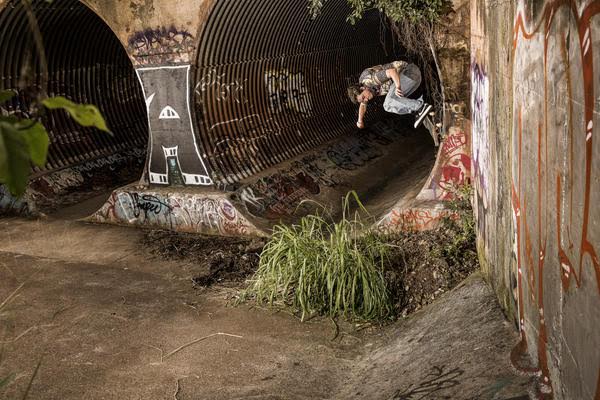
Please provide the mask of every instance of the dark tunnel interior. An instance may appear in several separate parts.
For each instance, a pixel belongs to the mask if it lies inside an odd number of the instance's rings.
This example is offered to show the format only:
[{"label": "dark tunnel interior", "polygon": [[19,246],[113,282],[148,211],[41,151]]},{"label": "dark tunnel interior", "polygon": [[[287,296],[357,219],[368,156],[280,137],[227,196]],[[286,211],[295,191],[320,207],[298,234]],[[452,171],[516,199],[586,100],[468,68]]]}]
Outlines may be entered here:
[{"label": "dark tunnel interior", "polygon": [[[14,89],[19,93],[8,105],[8,111],[25,116],[30,113],[33,100],[37,97],[39,88],[44,85],[49,96],[63,96],[75,102],[94,104],[101,110],[113,135],[109,135],[93,128],[84,128],[76,124],[64,111],[52,111],[43,116],[44,124],[48,129],[51,141],[46,166],[34,170],[31,185],[42,197],[60,194],[63,203],[67,197],[60,193],[51,193],[59,188],[79,193],[79,201],[83,192],[105,190],[139,178],[142,172],[148,137],[146,109],[139,83],[132,65],[121,43],[104,21],[78,0],[32,1],[32,8],[41,30],[48,67],[48,77],[44,79],[24,8],[19,0],[13,0],[8,3],[0,14],[0,89]],[[36,179],[68,168],[78,174],[74,182],[58,182],[52,181],[50,185],[42,179]]]},{"label": "dark tunnel interior", "polygon": [[[212,168],[223,179],[233,182],[247,177],[355,129],[357,107],[348,100],[346,90],[349,84],[356,82],[361,71],[368,66],[385,63],[401,55],[394,51],[393,40],[382,28],[380,16],[377,12],[370,12],[354,26],[346,22],[350,10],[345,0],[333,0],[325,3],[322,14],[311,21],[305,2],[289,0],[220,0],[215,6],[202,33],[197,63],[196,110],[199,124],[203,130],[203,144]],[[387,117],[380,108],[371,110],[368,116],[375,120]]]},{"label": "dark tunnel interior", "polygon": [[[393,41],[377,12],[369,12],[355,26],[348,23],[349,8],[346,0],[329,0],[318,18],[311,19],[304,2],[293,0],[218,0],[214,5],[199,36],[195,71],[194,104],[198,138],[219,188],[236,191],[242,185],[258,180],[273,167],[280,167],[303,156],[336,142],[336,149],[327,148],[319,154],[343,174],[328,180],[328,192],[354,190],[387,208],[408,185],[420,185],[433,166],[435,150],[428,132],[411,132],[412,119],[385,113],[382,98],[370,105],[366,122],[371,128],[359,132],[355,125],[358,107],[349,101],[346,90],[350,84],[356,83],[363,68],[403,58],[403,52]],[[42,34],[48,65],[48,77],[44,80],[27,21],[27,15],[19,0],[11,0],[0,13],[0,89],[14,89],[19,93],[9,104],[7,112],[27,115],[41,85],[45,85],[49,96],[64,96],[76,102],[96,104],[107,120],[112,136],[94,129],[80,127],[62,111],[47,113],[44,118],[51,140],[47,164],[34,170],[30,186],[38,196],[36,203],[51,210],[103,195],[105,200],[110,189],[140,179],[146,157],[148,137],[148,120],[142,91],[134,69],[122,44],[101,18],[78,0],[33,0],[32,5]],[[310,163],[304,166],[307,176],[321,167]],[[313,186],[311,194],[326,192]]]},{"label": "dark tunnel interior", "polygon": [[202,33],[198,50],[195,95],[196,115],[207,159],[219,182],[232,186],[252,215],[272,221],[297,217],[299,201],[308,197],[329,205],[338,203],[339,195],[355,189],[370,205],[375,214],[384,212],[410,191],[414,196],[435,164],[435,146],[426,129],[414,130],[412,116],[399,116],[385,112],[382,107],[383,97],[370,103],[365,123],[370,128],[359,131],[356,126],[358,108],[347,96],[348,85],[357,83],[360,74],[365,68],[405,58],[403,49],[395,43],[377,11],[369,12],[355,25],[348,24],[349,7],[346,0],[332,0],[325,2],[320,16],[311,20],[305,2],[293,0],[221,0],[215,3]]}]

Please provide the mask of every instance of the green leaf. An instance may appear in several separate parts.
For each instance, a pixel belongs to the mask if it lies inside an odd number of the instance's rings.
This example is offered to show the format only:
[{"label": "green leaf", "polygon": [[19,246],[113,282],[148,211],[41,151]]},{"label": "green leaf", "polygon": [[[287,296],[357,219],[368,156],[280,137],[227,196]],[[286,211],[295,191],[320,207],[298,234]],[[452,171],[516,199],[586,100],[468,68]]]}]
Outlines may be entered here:
[{"label": "green leaf", "polygon": [[13,98],[16,94],[15,91],[11,90],[1,90],[0,93],[0,104],[2,104]]},{"label": "green leaf", "polygon": [[69,113],[72,118],[80,125],[86,127],[95,127],[103,131],[110,133],[105,120],[97,107],[90,104],[77,104],[61,96],[54,97],[43,100],[42,103],[45,107],[52,110],[57,109],[62,109]]},{"label": "green leaf", "polygon": [[34,164],[42,168],[46,164],[46,160],[49,144],[49,139],[48,134],[45,128],[41,123],[28,120],[21,121],[22,128],[20,129],[28,146],[29,157]]},{"label": "green leaf", "polygon": [[13,123],[4,119],[0,119],[0,183],[4,183],[12,194],[16,196],[22,195],[25,191],[29,175],[30,167],[29,145],[25,136],[18,128],[18,124]]}]

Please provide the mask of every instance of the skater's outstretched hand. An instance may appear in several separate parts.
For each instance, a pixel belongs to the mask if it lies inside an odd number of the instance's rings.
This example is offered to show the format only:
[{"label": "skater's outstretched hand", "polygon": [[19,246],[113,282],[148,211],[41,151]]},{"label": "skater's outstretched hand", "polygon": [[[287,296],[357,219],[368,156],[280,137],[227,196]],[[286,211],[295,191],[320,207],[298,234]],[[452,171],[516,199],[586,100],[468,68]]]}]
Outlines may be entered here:
[{"label": "skater's outstretched hand", "polygon": [[363,129],[365,127],[364,122],[364,118],[366,113],[367,107],[366,103],[361,103],[359,107],[358,119],[356,125],[359,129]]}]

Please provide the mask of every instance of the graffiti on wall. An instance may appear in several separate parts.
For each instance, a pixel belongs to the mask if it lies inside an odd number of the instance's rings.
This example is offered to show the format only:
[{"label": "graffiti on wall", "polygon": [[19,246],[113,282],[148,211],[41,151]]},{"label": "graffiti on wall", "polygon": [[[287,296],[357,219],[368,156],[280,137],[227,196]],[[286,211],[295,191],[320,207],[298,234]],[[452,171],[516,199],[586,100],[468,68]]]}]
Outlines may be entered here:
[{"label": "graffiti on wall", "polygon": [[[593,56],[593,34],[600,26],[598,18],[591,18],[600,13],[600,1],[577,4],[572,0],[547,1],[535,21],[528,21],[527,5],[520,2],[514,25],[513,51],[515,64],[513,76],[514,108],[512,183],[512,201],[517,273],[518,313],[521,342],[513,353],[513,362],[519,364],[519,353],[527,351],[536,357],[538,366],[529,370],[539,375],[540,398],[551,398],[558,387],[566,398],[600,398],[600,354],[585,349],[600,347],[598,336],[585,333],[587,329],[596,330],[600,321],[597,311],[582,321],[579,312],[572,314],[567,311],[582,303],[591,311],[592,304],[600,304],[600,260],[597,253],[598,231],[592,222],[598,220],[598,170],[593,165],[598,156],[594,143],[595,97],[599,81]],[[555,359],[568,359],[576,362],[554,365]],[[567,378],[574,376],[580,377],[576,385]],[[559,379],[560,384],[553,388],[553,379]],[[575,345],[586,341],[585,347]],[[555,342],[558,334],[561,343]]]},{"label": "graffiti on wall", "polygon": [[464,153],[468,143],[467,134],[463,131],[455,127],[451,127],[449,134],[446,138],[442,147],[442,155],[446,160],[445,164],[442,168],[442,173],[437,183],[444,193],[441,198],[446,199],[451,198],[451,190],[467,182],[470,176],[471,164],[471,159],[468,153]]},{"label": "graffiti on wall", "polygon": [[129,53],[134,59],[137,64],[144,65],[158,65],[173,62],[190,63],[190,58],[194,51],[194,38],[188,31],[171,26],[152,29],[147,29],[135,33],[129,37],[128,44]]},{"label": "graffiti on wall", "polygon": [[241,215],[230,201],[224,198],[202,196],[197,194],[183,194],[152,192],[137,192],[124,189],[115,191],[104,206],[90,218],[94,221],[101,222],[124,223],[136,225],[161,227],[173,230],[233,236],[248,235],[256,231],[252,224]]},{"label": "graffiti on wall", "polygon": [[355,172],[368,164],[384,155],[386,149],[394,140],[394,135],[402,134],[401,130],[394,129],[387,123],[375,123],[369,130],[365,130],[358,135],[347,136],[336,142],[320,149],[292,162],[290,166],[276,173],[261,177],[237,191],[237,195],[246,206],[249,212],[254,215],[269,218],[276,218],[289,216],[304,212],[306,208],[298,209],[302,200],[310,199],[321,193],[324,188],[330,188],[345,184],[344,177]]},{"label": "graffiti on wall", "polygon": [[472,128],[472,143],[473,165],[474,169],[473,174],[476,188],[483,192],[484,188],[484,172],[489,166],[489,134],[488,130],[489,114],[488,110],[489,96],[489,85],[488,78],[484,71],[483,67],[473,61],[471,68],[471,83],[472,87],[471,96]]},{"label": "graffiti on wall", "polygon": [[219,73],[216,69],[211,68],[202,75],[195,88],[195,94],[201,98],[206,94],[213,96],[216,101],[223,102],[231,101],[240,104],[244,104],[248,102],[247,98],[244,95],[244,87],[249,79],[227,79],[225,73]]},{"label": "graffiti on wall", "polygon": [[279,70],[269,70],[264,72],[264,78],[269,100],[270,109],[274,112],[281,112],[285,110],[291,110],[303,114],[310,114],[313,108],[311,96],[306,87],[303,72],[293,73],[286,69]]},{"label": "graffiti on wall", "polygon": [[102,157],[74,166],[72,169],[77,172],[85,176],[91,176],[97,172],[97,171],[106,169],[110,171],[115,171],[124,166],[133,164],[137,165],[142,164],[146,154],[145,149],[139,148],[132,148],[121,152]]},{"label": "graffiti on wall", "polygon": [[[489,82],[483,66],[476,62],[472,62],[471,67],[471,98],[472,132],[472,150],[473,182],[474,190],[476,198],[475,209],[480,237],[485,241],[489,240],[486,234],[486,217],[490,202],[489,198],[490,192],[486,185],[486,178],[488,178],[488,185],[491,178],[487,177],[486,172],[491,167],[490,160],[490,144],[488,127],[489,119]],[[484,246],[485,250],[489,246]]]},{"label": "graffiti on wall", "polygon": [[363,167],[370,161],[378,158],[383,155],[382,149],[364,140],[361,140],[357,142],[342,141],[331,146],[327,149],[327,158],[338,167],[345,170],[354,170]]},{"label": "graffiti on wall", "polygon": [[290,166],[276,173],[259,178],[251,184],[243,187],[238,191],[238,196],[246,206],[249,212],[254,215],[269,218],[276,218],[294,215],[300,211],[298,207],[303,200],[309,199],[319,194],[324,187],[333,187],[343,183],[339,173],[339,168],[328,159],[323,152],[313,154],[309,154],[298,160],[293,161]]},{"label": "graffiti on wall", "polygon": [[205,126],[209,134],[215,138],[213,144],[214,148],[210,157],[215,165],[237,164],[238,168],[250,175],[257,173],[257,168],[264,170],[265,166],[260,155],[261,149],[268,148],[272,138],[280,135],[281,127],[277,119],[271,116],[267,118],[257,113],[239,116]]},{"label": "graffiti on wall", "polygon": [[378,224],[378,228],[383,231],[422,231],[436,229],[445,219],[455,220],[459,220],[459,215],[454,211],[441,208],[425,207],[426,208],[410,207],[408,208],[393,208]]},{"label": "graffiti on wall", "polygon": [[132,148],[59,170],[47,172],[41,175],[31,177],[23,199],[13,199],[6,194],[0,186],[0,212],[8,206],[12,209],[11,213],[26,214],[30,211],[34,213],[40,211],[46,213],[59,207],[78,203],[83,199],[91,197],[95,194],[104,192],[107,187],[128,183],[140,177],[145,158],[146,152],[144,148]]},{"label": "graffiti on wall", "polygon": [[276,218],[280,216],[293,215],[301,201],[309,198],[320,193],[320,188],[318,184],[310,175],[300,172],[294,174],[290,169],[286,171],[275,173],[259,179],[250,186],[243,188],[240,192],[240,198],[246,205],[249,211],[255,215],[261,215],[267,218]]},{"label": "graffiti on wall", "polygon": [[24,215],[30,212],[28,204],[26,200],[13,197],[8,190],[4,185],[0,185],[0,215],[9,214]]},{"label": "graffiti on wall", "polygon": [[417,199],[428,200],[451,200],[454,195],[453,191],[458,187],[470,182],[471,176],[471,158],[470,153],[471,149],[469,136],[461,126],[451,126],[441,145],[435,165],[429,180],[425,187],[419,195]]}]

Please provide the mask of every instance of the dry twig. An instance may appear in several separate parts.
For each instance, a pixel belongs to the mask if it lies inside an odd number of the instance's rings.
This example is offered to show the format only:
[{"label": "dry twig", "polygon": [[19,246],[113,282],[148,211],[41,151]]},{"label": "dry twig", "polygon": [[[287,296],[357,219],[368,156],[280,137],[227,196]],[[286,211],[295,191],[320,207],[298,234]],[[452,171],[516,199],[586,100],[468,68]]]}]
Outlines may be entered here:
[{"label": "dry twig", "polygon": [[163,357],[161,357],[161,361],[168,358],[182,350],[190,346],[207,339],[216,336],[226,336],[238,338],[243,338],[243,336],[241,336],[233,334],[219,332],[213,334],[196,339],[192,341],[181,346],[167,354]]},{"label": "dry twig", "polygon": [[335,332],[334,330],[334,335],[331,339],[331,341],[334,341],[339,335],[339,327],[337,323],[334,318],[330,318],[334,326]]},{"label": "dry twig", "polygon": [[33,326],[29,328],[12,340],[0,341],[0,344],[9,344],[17,342],[20,339],[32,330],[38,328],[37,326]]}]

